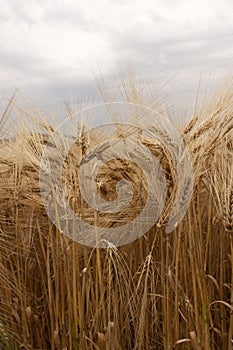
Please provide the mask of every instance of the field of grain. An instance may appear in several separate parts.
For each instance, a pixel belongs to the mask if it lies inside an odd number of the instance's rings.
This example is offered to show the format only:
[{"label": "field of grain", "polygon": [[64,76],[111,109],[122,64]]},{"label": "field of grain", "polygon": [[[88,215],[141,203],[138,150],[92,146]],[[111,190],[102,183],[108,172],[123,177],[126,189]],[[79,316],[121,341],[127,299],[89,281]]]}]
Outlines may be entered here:
[{"label": "field of grain", "polygon": [[[167,350],[176,349],[231,350],[233,346],[233,148],[233,82],[228,82],[215,94],[193,110],[192,118],[179,129],[192,161],[194,180],[192,199],[185,217],[169,235],[165,229],[176,194],[178,176],[166,148],[154,139],[136,132],[126,133],[117,126],[115,132],[120,138],[131,138],[146,146],[159,160],[166,176],[168,190],[164,209],[157,223],[142,237],[124,246],[118,247],[110,245],[105,249],[88,247],[79,244],[59,231],[48,217],[42,202],[39,184],[40,161],[43,150],[53,129],[42,112],[31,109],[21,109],[12,98],[2,113],[0,124],[2,133],[0,147],[0,350],[30,349],[63,350],[81,349],[120,350]],[[70,151],[64,164],[63,174],[67,199],[74,211],[88,223],[105,227],[120,227],[138,215],[145,202],[147,188],[142,169],[124,160],[116,159],[106,164],[99,174],[99,192],[106,201],[114,200],[116,182],[125,178],[131,181],[134,191],[134,203],[122,212],[105,215],[89,207],[82,199],[78,190],[77,174],[80,163],[92,146],[102,141],[105,135],[89,133],[83,124],[79,138]],[[169,110],[165,113],[161,104],[154,101],[152,95],[142,96],[135,85],[122,94],[124,101],[145,105],[168,117]],[[6,125],[11,129],[11,136],[5,135]],[[34,129],[29,129],[28,124],[34,124]]]}]

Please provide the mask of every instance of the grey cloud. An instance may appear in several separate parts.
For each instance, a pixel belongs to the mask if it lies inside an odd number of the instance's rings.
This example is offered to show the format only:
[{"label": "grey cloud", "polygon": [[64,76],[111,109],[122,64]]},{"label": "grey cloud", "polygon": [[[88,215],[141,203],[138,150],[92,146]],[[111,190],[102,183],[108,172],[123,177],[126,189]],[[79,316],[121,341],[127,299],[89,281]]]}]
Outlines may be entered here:
[{"label": "grey cloud", "polygon": [[54,21],[63,22],[76,22],[78,21],[82,23],[84,23],[89,22],[85,20],[82,13],[79,10],[75,9],[76,10],[63,7],[59,7],[58,5],[58,7],[46,9],[44,16],[45,19]]},{"label": "grey cloud", "polygon": [[41,57],[39,57],[30,53],[24,53],[16,51],[10,50],[7,51],[0,48],[0,66],[4,69],[9,69],[15,71],[25,72],[32,73],[49,70],[52,68],[52,62],[49,60],[45,58]]},{"label": "grey cloud", "polygon": [[[13,24],[18,23],[16,24],[23,23],[24,23],[28,25],[36,23],[33,16],[29,14],[26,4],[22,3],[17,2],[19,1],[12,0],[7,3],[9,7],[7,11],[2,15],[5,22],[6,21],[14,23]],[[2,21],[0,17],[1,23]]]},{"label": "grey cloud", "polygon": [[[231,65],[233,53],[231,48],[231,44],[233,41],[233,28],[231,32],[223,33],[207,33],[194,35],[187,37],[183,34],[176,38],[159,39],[159,34],[157,41],[155,32],[155,39],[152,39],[153,35],[152,34],[148,40],[141,39],[130,33],[126,36],[119,36],[114,39],[114,43],[115,51],[121,52],[123,58],[130,58],[137,65],[142,65],[146,69],[148,64],[161,65],[167,66],[171,70],[175,68],[188,68],[195,67],[202,68],[209,65],[213,68],[222,64],[225,65]],[[231,49],[231,55],[229,53]]]},{"label": "grey cloud", "polygon": [[44,19],[46,22],[53,23],[58,25],[67,24],[75,26],[89,31],[93,29],[93,30],[96,29],[97,25],[92,22],[91,19],[84,15],[80,10],[76,9],[67,8],[63,6],[59,6],[55,7],[46,9],[45,13],[44,14]]}]

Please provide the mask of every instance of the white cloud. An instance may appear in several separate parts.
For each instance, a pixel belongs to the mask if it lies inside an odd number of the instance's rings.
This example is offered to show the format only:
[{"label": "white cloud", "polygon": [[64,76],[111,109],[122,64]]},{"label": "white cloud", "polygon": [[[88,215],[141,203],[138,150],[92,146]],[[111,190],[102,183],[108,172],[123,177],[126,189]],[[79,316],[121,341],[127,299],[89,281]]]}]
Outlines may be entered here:
[{"label": "white cloud", "polygon": [[105,75],[109,75],[119,62],[123,65],[128,62],[135,65],[136,72],[148,74],[165,70],[163,74],[168,76],[180,70],[184,71],[183,77],[193,77],[194,82],[197,78],[198,72],[205,71],[229,70],[232,66],[233,51],[232,47],[233,39],[233,23],[232,19],[233,3],[229,0],[178,1],[170,0],[165,1],[159,0],[130,0],[126,1],[108,0],[87,0],[80,2],[75,0],[61,1],[12,0],[6,1],[0,0],[1,11],[0,18],[0,89],[11,88],[15,86],[23,87],[32,94],[38,88],[50,91],[68,89],[75,86],[88,85],[93,78],[93,69],[99,66]]}]

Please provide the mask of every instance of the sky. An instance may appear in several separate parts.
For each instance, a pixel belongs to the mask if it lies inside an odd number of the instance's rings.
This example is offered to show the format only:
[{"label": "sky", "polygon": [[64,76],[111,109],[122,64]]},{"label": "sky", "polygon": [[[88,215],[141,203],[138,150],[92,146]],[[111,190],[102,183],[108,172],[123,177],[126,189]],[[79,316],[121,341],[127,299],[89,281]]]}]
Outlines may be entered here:
[{"label": "sky", "polygon": [[119,72],[123,74],[132,66],[137,78],[143,80],[152,86],[162,86],[166,81],[170,92],[179,91],[185,96],[190,95],[197,87],[201,76],[204,81],[211,77],[215,80],[233,73],[233,2],[229,0],[175,0],[73,0],[39,0],[0,0],[0,94],[10,93],[17,87],[21,96],[41,104],[56,103],[72,94],[80,96],[84,93],[91,95],[96,87],[96,77],[100,70],[109,86],[114,85]]}]

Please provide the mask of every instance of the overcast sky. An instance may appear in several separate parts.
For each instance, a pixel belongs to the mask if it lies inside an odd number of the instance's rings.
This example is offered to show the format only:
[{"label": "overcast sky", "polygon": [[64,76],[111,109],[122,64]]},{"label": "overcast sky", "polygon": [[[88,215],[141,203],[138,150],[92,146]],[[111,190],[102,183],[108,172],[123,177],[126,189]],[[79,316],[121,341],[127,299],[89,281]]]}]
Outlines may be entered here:
[{"label": "overcast sky", "polygon": [[155,84],[173,78],[170,83],[170,89],[181,89],[185,92],[195,90],[201,74],[207,77],[212,73],[217,78],[232,73],[233,57],[233,0],[227,0],[132,0],[70,0],[66,1],[44,0],[0,0],[0,92],[12,91],[14,87],[20,88],[21,94],[41,103],[56,102],[72,93],[81,94],[81,90],[90,91],[95,85],[94,73],[100,68],[108,82],[114,84],[113,72],[116,76],[120,66],[123,71],[130,65],[134,66],[136,74],[144,79],[152,79]]}]

